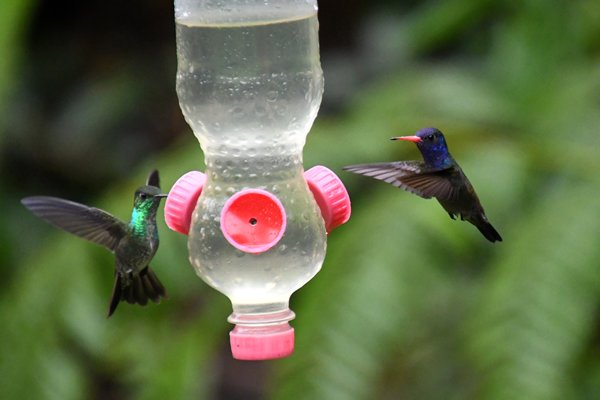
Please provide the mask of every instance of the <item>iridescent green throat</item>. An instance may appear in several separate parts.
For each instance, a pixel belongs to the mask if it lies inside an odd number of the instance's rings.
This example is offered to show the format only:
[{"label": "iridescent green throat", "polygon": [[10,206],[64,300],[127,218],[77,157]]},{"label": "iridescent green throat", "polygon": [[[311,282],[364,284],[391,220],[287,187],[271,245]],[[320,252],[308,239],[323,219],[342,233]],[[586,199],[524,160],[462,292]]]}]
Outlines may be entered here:
[{"label": "iridescent green throat", "polygon": [[143,237],[147,235],[148,222],[152,208],[152,201],[144,201],[134,207],[129,225],[134,236]]}]

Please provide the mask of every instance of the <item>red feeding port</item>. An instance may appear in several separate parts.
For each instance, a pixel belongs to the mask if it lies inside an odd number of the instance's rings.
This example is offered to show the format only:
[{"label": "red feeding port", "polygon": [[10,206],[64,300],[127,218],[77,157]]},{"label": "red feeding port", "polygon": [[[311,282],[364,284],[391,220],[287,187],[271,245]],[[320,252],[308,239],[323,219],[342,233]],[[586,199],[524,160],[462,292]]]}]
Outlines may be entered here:
[{"label": "red feeding port", "polygon": [[258,189],[246,189],[235,194],[227,200],[222,210],[220,222],[222,231],[228,242],[238,249],[248,253],[258,254],[266,251],[273,247],[282,237],[286,227],[286,214],[283,206],[276,196],[264,190]]}]

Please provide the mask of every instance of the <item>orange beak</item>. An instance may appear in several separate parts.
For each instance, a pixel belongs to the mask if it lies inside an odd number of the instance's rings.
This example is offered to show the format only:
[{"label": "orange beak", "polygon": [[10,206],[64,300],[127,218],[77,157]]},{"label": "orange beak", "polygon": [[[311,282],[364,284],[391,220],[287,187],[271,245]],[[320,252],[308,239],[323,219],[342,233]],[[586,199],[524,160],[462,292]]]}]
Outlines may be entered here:
[{"label": "orange beak", "polygon": [[401,136],[399,137],[394,137],[390,139],[393,140],[401,140],[410,141],[416,143],[421,142],[422,140],[420,137],[416,136]]}]

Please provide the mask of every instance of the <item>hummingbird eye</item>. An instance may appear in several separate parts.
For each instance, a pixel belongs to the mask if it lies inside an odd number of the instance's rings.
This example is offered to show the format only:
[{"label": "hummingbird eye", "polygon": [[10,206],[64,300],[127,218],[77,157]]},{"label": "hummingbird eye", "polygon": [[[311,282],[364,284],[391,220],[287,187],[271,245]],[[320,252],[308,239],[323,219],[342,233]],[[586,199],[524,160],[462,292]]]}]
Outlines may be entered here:
[{"label": "hummingbird eye", "polygon": [[429,141],[434,141],[434,136],[435,135],[431,134],[427,136],[426,135],[426,139]]}]

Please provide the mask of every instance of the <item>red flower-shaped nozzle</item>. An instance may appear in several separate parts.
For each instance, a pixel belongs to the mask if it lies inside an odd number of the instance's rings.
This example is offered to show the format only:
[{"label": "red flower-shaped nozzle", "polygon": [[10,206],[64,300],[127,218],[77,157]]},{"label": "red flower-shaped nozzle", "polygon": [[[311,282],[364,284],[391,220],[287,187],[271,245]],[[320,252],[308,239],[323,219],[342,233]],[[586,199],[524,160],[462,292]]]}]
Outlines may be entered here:
[{"label": "red flower-shaped nozzle", "polygon": [[221,231],[228,242],[239,250],[249,253],[258,254],[268,250],[277,244],[284,234],[287,224],[285,209],[277,197],[271,193],[260,189],[245,189],[236,193],[227,200],[222,209],[220,219]]}]

